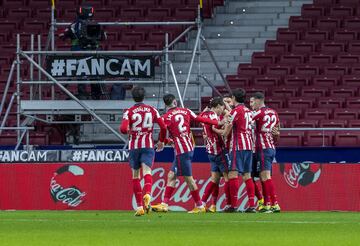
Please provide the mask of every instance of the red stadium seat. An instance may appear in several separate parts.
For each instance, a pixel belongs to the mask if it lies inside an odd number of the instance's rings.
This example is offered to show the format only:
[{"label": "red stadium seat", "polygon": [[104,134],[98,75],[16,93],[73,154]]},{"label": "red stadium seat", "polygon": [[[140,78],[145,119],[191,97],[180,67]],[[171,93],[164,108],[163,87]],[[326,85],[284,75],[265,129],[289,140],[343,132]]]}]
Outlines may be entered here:
[{"label": "red stadium seat", "polygon": [[238,69],[237,71],[239,75],[251,75],[249,76],[261,75],[262,73],[262,68],[263,67],[250,64],[240,64],[238,65]]},{"label": "red stadium seat", "polygon": [[131,19],[137,17],[144,17],[144,10],[143,8],[129,7],[127,8],[121,8],[120,10],[120,14],[121,18],[127,19],[127,18]]},{"label": "red stadium seat", "polygon": [[[305,57],[303,55],[297,54],[284,54],[286,55],[281,55],[279,60],[278,64],[291,65],[295,65],[303,63],[305,61]],[[285,73],[288,74],[290,73]]]},{"label": "red stadium seat", "polygon": [[304,146],[320,147],[321,146],[333,146],[334,131],[310,131],[306,132],[304,140]]},{"label": "red stadium seat", "polygon": [[289,20],[289,28],[292,30],[305,30],[311,28],[312,28],[312,19],[310,18],[305,18],[301,16],[291,16]]},{"label": "red stadium seat", "polygon": [[343,76],[342,79],[342,84],[345,86],[358,86],[360,83],[360,74],[358,75],[351,75]]},{"label": "red stadium seat", "polygon": [[236,75],[228,75],[226,78],[231,88],[235,88],[248,86],[250,84],[251,78],[246,76]]},{"label": "red stadium seat", "polygon": [[333,56],[324,54],[314,54],[309,56],[309,63],[312,64],[329,64],[333,62]]},{"label": "red stadium seat", "polygon": [[316,43],[314,42],[310,42],[300,41],[302,42],[297,42],[292,44],[290,49],[292,53],[297,54],[302,54],[302,55],[315,52],[316,47]]},{"label": "red stadium seat", "polygon": [[344,19],[343,24],[344,22],[344,28],[346,28],[354,30],[359,30],[360,26],[360,18],[358,17],[352,17]]},{"label": "red stadium seat", "polygon": [[331,114],[331,109],[325,108],[318,108],[314,109],[307,109],[304,114],[304,118],[307,119],[319,119],[317,120],[325,119],[329,119]]},{"label": "red stadium seat", "polygon": [[345,102],[345,98],[341,98],[327,97],[320,97],[316,100],[318,100],[317,105],[318,108],[342,108]]},{"label": "red stadium seat", "polygon": [[335,54],[346,51],[345,50],[345,44],[340,42],[328,42],[324,43],[321,43],[320,46],[320,52],[323,54]]},{"label": "red stadium seat", "polygon": [[283,147],[293,147],[302,146],[303,142],[303,136],[304,136],[303,132],[299,131],[283,131],[277,143],[278,146]]},{"label": "red stadium seat", "polygon": [[292,120],[299,119],[301,115],[302,111],[301,109],[291,108],[281,108],[283,109],[278,109],[277,111],[280,119],[288,120]]},{"label": "red stadium seat", "polygon": [[338,3],[342,5],[349,6],[353,6],[359,4],[360,4],[360,1],[358,0],[337,0],[337,4]]},{"label": "red stadium seat", "polygon": [[159,1],[157,0],[132,0],[134,5],[136,5],[138,7],[155,7],[157,6]]},{"label": "red stadium seat", "polygon": [[303,119],[299,120],[294,120],[290,121],[290,127],[293,128],[313,128],[317,127],[318,124],[318,120],[310,120]]},{"label": "red stadium seat", "polygon": [[332,88],[330,91],[330,96],[339,97],[351,97],[356,96],[358,91],[358,87],[344,86],[338,86],[340,87]]},{"label": "red stadium seat", "polygon": [[298,91],[298,87],[294,86],[281,86],[277,87],[272,90],[272,94],[273,96],[282,97],[295,97]]},{"label": "red stadium seat", "polygon": [[331,7],[330,10],[329,15],[331,16],[343,18],[344,17],[353,16],[355,12],[355,8],[354,8],[350,6],[333,6],[335,7]]},{"label": "red stadium seat", "polygon": [[360,55],[358,55],[347,53],[349,54],[342,54],[338,55],[336,59],[337,63],[350,64],[358,64],[360,61]]},{"label": "red stadium seat", "polygon": [[171,9],[169,8],[157,7],[159,8],[149,8],[147,14],[148,18],[153,18],[155,20],[161,20],[165,17],[166,18],[171,16]]},{"label": "red stadium seat", "polygon": [[320,120],[319,125],[319,127],[324,128],[345,128],[347,124],[347,122],[346,120],[336,119],[332,119],[328,120]]},{"label": "red stadium seat", "polygon": [[184,6],[185,2],[185,0],[160,0],[160,5],[164,6],[173,7],[171,8],[178,7]]},{"label": "red stadium seat", "polygon": [[141,41],[145,39],[145,33],[138,31],[126,31],[121,34],[121,40],[124,42],[132,42]]},{"label": "red stadium seat", "polygon": [[333,37],[335,41],[352,41],[357,39],[358,33],[358,32],[345,29],[341,30],[338,30],[334,31],[334,35]]},{"label": "red stadium seat", "polygon": [[291,30],[287,28],[279,28],[277,31],[277,40],[281,42],[282,41],[292,41],[299,40],[300,38],[300,31],[292,30]]},{"label": "red stadium seat", "polygon": [[280,54],[287,53],[289,49],[289,43],[279,42],[275,40],[267,40],[265,43],[265,53],[270,54]]},{"label": "red stadium seat", "polygon": [[300,97],[302,98],[292,98],[288,99],[287,104],[289,108],[302,108],[300,109],[312,108],[315,102],[315,98],[306,98]]},{"label": "red stadium seat", "polygon": [[271,108],[276,109],[283,108],[284,106],[284,99],[282,98],[272,97],[270,97],[266,99],[266,105]]},{"label": "red stadium seat", "polygon": [[[356,77],[360,75],[360,64],[354,64],[348,69],[350,70],[349,73],[351,77]],[[349,86],[351,83],[350,81],[350,83]]]},{"label": "red stadium seat", "polygon": [[334,119],[354,120],[358,119],[359,114],[358,109],[352,109],[348,108],[350,109],[334,109]]},{"label": "red stadium seat", "polygon": [[308,86],[306,87],[302,87],[301,92],[301,96],[310,97],[315,97],[313,98],[322,97],[326,96],[327,92],[328,92],[328,88],[327,87],[315,86]]},{"label": "red stadium seat", "polygon": [[5,7],[6,5],[6,8],[11,9],[15,9],[24,7],[26,5],[26,1],[24,0],[2,0],[2,7]]},{"label": "red stadium seat", "polygon": [[328,31],[319,30],[315,29],[317,30],[310,30],[305,32],[304,35],[303,40],[312,41],[323,42],[321,41],[328,40],[330,36],[330,35]]},{"label": "red stadium seat", "polygon": [[287,75],[291,74],[291,66],[281,65],[271,65],[267,66],[264,74],[268,75],[269,76],[280,76]]},{"label": "red stadium seat", "polygon": [[192,7],[188,7],[186,8],[177,8],[175,11],[175,16],[180,19],[183,20],[185,20],[194,21],[197,16],[197,8]]},{"label": "red stadium seat", "polygon": [[260,92],[264,93],[265,96],[269,95],[268,94],[268,87],[258,86],[257,86],[250,84],[251,85],[243,88],[246,92],[249,96],[250,95],[256,92]]},{"label": "red stadium seat", "polygon": [[290,76],[285,76],[284,79],[284,84],[288,86],[305,86],[310,84],[311,79],[309,77],[305,76],[301,76],[301,77],[294,75]]},{"label": "red stadium seat", "polygon": [[322,76],[314,76],[312,80],[314,85],[317,86],[331,87],[334,86],[338,85],[339,81],[340,78],[336,76],[324,76],[320,75]]},{"label": "red stadium seat", "polygon": [[360,106],[360,99],[358,98],[347,98],[346,100],[345,107],[348,108],[358,108],[359,110]]},{"label": "red stadium seat", "polygon": [[360,128],[360,120],[348,120],[348,127],[353,128]]},{"label": "red stadium seat", "polygon": [[360,52],[360,42],[356,41],[357,42],[350,42],[348,45],[348,52],[354,54],[359,54]]},{"label": "red stadium seat", "polygon": [[320,30],[331,30],[339,28],[341,24],[341,20],[337,18],[327,17],[318,19],[317,20],[315,27]]},{"label": "red stadium seat", "polygon": [[360,143],[360,132],[356,131],[337,131],[335,135],[334,145],[338,147],[349,147],[354,146],[358,147]]},{"label": "red stadium seat", "polygon": [[327,6],[329,6],[337,2],[335,1],[337,0],[314,0],[314,5]]},{"label": "red stadium seat", "polygon": [[301,16],[306,17],[315,18],[326,15],[325,14],[325,7],[313,5],[311,4],[303,4],[301,11]]},{"label": "red stadium seat", "polygon": [[255,86],[270,87],[277,86],[279,82],[279,78],[275,76],[272,77],[268,76],[255,76],[253,80],[253,82]]},{"label": "red stadium seat", "polygon": [[265,52],[254,52],[252,56],[252,64],[257,65],[263,65],[274,64],[276,60],[276,56],[275,55],[267,54],[263,53]]},{"label": "red stadium seat", "polygon": [[123,8],[127,8],[132,4],[132,0],[107,0],[107,4],[108,6],[113,8],[116,9]]},{"label": "red stadium seat", "polygon": [[325,74],[329,76],[343,76],[347,74],[348,72],[348,67],[346,66],[331,65],[329,66],[324,67],[324,74]]},{"label": "red stadium seat", "polygon": [[295,69],[295,74],[299,76],[301,75],[312,76],[318,75],[320,72],[320,68],[318,66],[312,65],[304,65],[300,66],[296,66]]}]

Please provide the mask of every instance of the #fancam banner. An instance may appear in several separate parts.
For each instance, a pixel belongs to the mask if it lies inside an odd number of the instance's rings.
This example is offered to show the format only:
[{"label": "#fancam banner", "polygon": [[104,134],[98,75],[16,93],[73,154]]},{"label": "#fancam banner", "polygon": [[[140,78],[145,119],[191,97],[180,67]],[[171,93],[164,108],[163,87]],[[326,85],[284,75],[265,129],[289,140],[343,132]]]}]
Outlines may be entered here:
[{"label": "#fancam banner", "polygon": [[108,78],[150,78],[154,77],[155,65],[155,61],[153,57],[149,56],[138,57],[110,56],[100,55],[102,56],[61,56],[53,55],[48,57],[46,63],[46,71],[52,76],[56,78],[61,77],[82,77]]},{"label": "#fancam banner", "polygon": [[121,162],[127,162],[129,157],[129,152],[126,150],[122,150],[108,149],[106,150],[64,150],[60,151],[54,150],[40,150],[22,151],[8,150],[0,151],[0,163],[37,163],[60,162]]},{"label": "#fancam banner", "polygon": [[[66,209],[87,210],[133,210],[136,206],[131,179],[131,171],[127,163],[104,163],[100,162],[94,163],[70,163],[49,163],[33,164],[17,163],[16,165],[0,164],[0,210],[14,209],[21,210],[62,210]],[[355,164],[282,163],[273,165],[273,179],[281,208],[285,211],[328,211],[333,210],[360,211],[360,165]],[[194,205],[190,192],[184,180],[180,178],[176,185],[175,190],[170,200],[169,204],[171,211],[183,211],[192,209]],[[167,173],[170,167],[170,163],[155,163],[153,167],[153,184],[152,189],[153,203],[159,203],[164,196],[166,185]],[[193,163],[193,175],[202,197],[206,186],[211,181],[210,174],[210,165],[206,163]],[[237,210],[243,210],[247,208],[248,204],[245,184],[241,183],[238,193]],[[226,204],[225,195],[223,189],[224,185],[223,180],[220,184],[219,197],[216,205],[218,210],[222,210]],[[144,185],[143,178],[140,185]]]}]

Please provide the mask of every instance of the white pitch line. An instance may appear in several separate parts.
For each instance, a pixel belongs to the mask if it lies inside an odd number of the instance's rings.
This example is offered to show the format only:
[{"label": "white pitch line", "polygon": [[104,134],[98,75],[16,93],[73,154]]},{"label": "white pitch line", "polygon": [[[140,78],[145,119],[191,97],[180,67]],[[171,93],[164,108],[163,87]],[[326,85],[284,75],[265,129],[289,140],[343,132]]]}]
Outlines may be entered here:
[{"label": "white pitch line", "polygon": [[[356,224],[360,225],[360,222],[351,222],[329,221],[278,221],[256,220],[191,220],[190,223],[233,223],[237,224],[248,223],[252,223],[275,224],[328,224],[332,225],[337,224]],[[98,219],[91,220],[87,219],[78,219],[80,220],[72,219],[15,219],[0,219],[0,223],[3,222],[69,222],[73,223],[74,222],[101,222],[124,223],[138,223],[138,222],[142,223],[146,222],[151,223],[164,222],[166,221],[157,220],[157,221],[149,219],[144,220],[136,218],[132,220],[125,220],[121,219],[117,220],[111,219],[112,220]],[[188,220],[176,220],[171,220],[171,223],[183,223]]]}]

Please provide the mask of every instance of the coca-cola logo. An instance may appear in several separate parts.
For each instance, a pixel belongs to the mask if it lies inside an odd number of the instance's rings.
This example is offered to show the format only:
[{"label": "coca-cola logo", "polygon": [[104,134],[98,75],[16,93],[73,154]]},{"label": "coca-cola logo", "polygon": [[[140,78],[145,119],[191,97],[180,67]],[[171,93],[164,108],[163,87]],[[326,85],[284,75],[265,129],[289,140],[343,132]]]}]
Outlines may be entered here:
[{"label": "coca-cola logo", "polygon": [[[187,185],[183,180],[177,179],[175,189],[170,199],[169,206],[170,211],[186,211],[194,207],[194,203]],[[152,188],[152,199],[153,203],[157,203],[161,202],[164,197],[166,186],[167,173],[165,169],[161,167],[153,169],[152,173],[154,182]],[[246,209],[248,205],[248,199],[244,182],[240,187],[238,193],[238,210],[241,211]],[[208,183],[211,182],[211,178],[209,174],[209,178],[205,179],[200,179],[194,180],[199,188],[200,198],[204,194],[205,188]],[[218,211],[223,210],[226,205],[226,197],[223,192],[219,195],[216,206]],[[132,205],[134,209],[137,207],[135,196],[133,195],[132,201]],[[224,186],[224,182],[220,182],[220,189]],[[144,181],[142,178],[141,183],[143,187]]]},{"label": "coca-cola logo", "polygon": [[304,161],[306,162],[298,163],[284,164],[280,164],[280,171],[283,175],[284,179],[289,186],[293,188],[298,188],[300,184],[300,186],[306,186],[311,184],[317,182],[320,177],[322,169],[322,165],[320,164],[316,164],[310,161]]},{"label": "coca-cola logo", "polygon": [[66,187],[59,181],[60,177],[69,174],[73,176],[80,176],[84,175],[84,171],[81,167],[74,165],[65,165],[56,170],[51,180],[50,185],[50,193],[55,203],[59,202],[67,205],[70,207],[76,207],[81,204],[84,200],[86,193],[82,191],[74,185],[69,186],[71,187]]}]

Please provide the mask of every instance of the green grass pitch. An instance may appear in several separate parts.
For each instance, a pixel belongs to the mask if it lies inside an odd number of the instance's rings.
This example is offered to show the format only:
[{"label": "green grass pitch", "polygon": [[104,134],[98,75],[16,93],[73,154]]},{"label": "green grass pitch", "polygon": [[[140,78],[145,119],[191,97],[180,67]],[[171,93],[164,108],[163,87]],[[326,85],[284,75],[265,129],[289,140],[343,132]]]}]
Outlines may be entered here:
[{"label": "green grass pitch", "polygon": [[206,245],[243,245],[247,246],[258,245],[274,246],[281,245],[317,245],[360,245],[360,213],[336,212],[308,212],[304,213],[294,212],[275,214],[226,214],[222,213],[210,214],[189,214],[181,212],[155,213],[141,217],[134,217],[132,212],[100,211],[1,211],[0,215],[0,246],[16,245],[27,246],[56,246],[83,245],[87,246],[134,245],[154,245],[158,246],[193,245],[199,246]]}]

